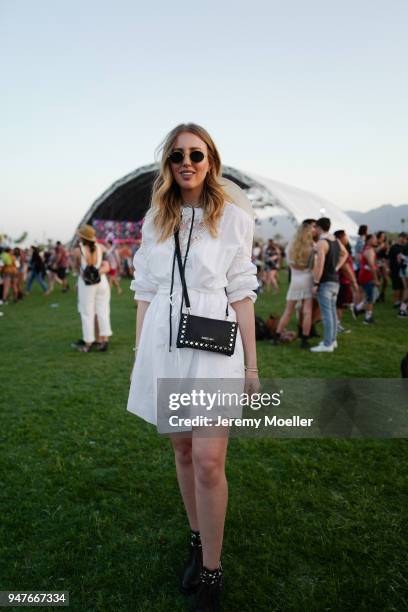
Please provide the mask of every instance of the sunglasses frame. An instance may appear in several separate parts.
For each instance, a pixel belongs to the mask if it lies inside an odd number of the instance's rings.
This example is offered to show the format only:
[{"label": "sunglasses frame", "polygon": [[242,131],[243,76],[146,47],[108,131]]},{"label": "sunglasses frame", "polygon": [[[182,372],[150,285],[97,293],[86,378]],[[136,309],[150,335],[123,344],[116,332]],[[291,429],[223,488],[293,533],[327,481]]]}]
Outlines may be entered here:
[{"label": "sunglasses frame", "polygon": [[[169,161],[175,165],[179,165],[184,162],[185,157],[188,156],[192,164],[196,163],[194,164],[200,163],[205,159],[205,155],[202,151],[198,150],[194,150],[189,153],[184,153],[186,152],[179,150],[175,150],[177,151],[172,151],[168,156]],[[182,159],[178,162],[172,160],[171,158],[173,154],[177,153],[181,155],[182,155]],[[191,156],[195,153],[198,153],[204,157],[198,161],[194,161]]]}]

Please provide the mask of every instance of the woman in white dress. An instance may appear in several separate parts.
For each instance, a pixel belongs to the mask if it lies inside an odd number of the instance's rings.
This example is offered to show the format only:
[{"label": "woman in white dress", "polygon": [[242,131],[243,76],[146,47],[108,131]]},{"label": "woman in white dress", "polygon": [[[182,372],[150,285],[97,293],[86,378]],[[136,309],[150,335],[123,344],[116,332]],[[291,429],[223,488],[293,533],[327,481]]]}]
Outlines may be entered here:
[{"label": "woman in white dress", "polygon": [[[153,187],[152,204],[146,215],[142,230],[142,243],[134,258],[134,280],[131,286],[138,302],[136,322],[136,358],[132,374],[127,409],[152,424],[160,422],[156,389],[158,378],[191,379],[240,378],[245,381],[245,392],[251,393],[259,389],[255,339],[254,306],[257,286],[256,267],[251,261],[254,218],[233,203],[223,190],[219,154],[209,134],[197,124],[182,124],[172,130],[163,142],[160,172]],[[205,437],[197,428],[182,436],[175,434],[170,435],[174,451],[177,476],[191,531],[189,557],[179,586],[184,594],[196,593],[195,612],[219,610],[222,581],[221,553],[227,498],[227,484],[224,470],[229,431],[215,437]],[[184,260],[189,232],[192,231],[185,272],[192,314],[217,319],[224,319],[227,300],[230,306],[228,320],[239,323],[233,356],[191,348],[176,348],[175,340],[179,324],[182,289],[177,267],[172,294],[173,312],[169,318],[169,301],[175,243],[173,233],[177,227],[180,232],[181,253]]]},{"label": "woman in white dress", "polygon": [[293,239],[289,244],[286,250],[287,257],[287,261],[291,271],[291,278],[289,287],[286,298],[286,305],[285,310],[278,324],[274,341],[275,344],[279,343],[281,335],[289,322],[297,303],[301,301],[302,317],[302,325],[301,348],[306,349],[310,348],[308,341],[312,324],[313,288],[313,276],[312,272],[314,263],[315,253],[313,238],[312,227],[309,222],[304,222],[299,227]]},{"label": "woman in white dress", "polygon": [[[79,246],[75,248],[72,255],[75,268],[78,272],[78,310],[81,316],[82,330],[82,341],[73,346],[80,352],[89,352],[93,346],[99,351],[107,351],[109,338],[112,334],[110,319],[110,303],[111,291],[106,275],[109,270],[109,264],[106,257],[106,247],[96,242],[96,234],[94,228],[89,225],[83,225],[76,231],[80,240]],[[98,269],[100,280],[93,284],[86,284],[84,278],[84,272],[88,265]],[[95,342],[95,327],[97,323],[100,342]]]}]

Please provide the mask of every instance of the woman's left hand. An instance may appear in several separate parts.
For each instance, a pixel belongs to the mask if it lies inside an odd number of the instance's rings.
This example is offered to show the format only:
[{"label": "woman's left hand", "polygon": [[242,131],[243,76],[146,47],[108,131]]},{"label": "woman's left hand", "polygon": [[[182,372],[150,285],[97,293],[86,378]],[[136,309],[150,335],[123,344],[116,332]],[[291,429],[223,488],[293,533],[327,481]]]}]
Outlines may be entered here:
[{"label": "woman's left hand", "polygon": [[261,387],[258,374],[257,372],[249,371],[247,370],[245,373],[245,381],[244,392],[250,396],[255,393],[258,393]]}]

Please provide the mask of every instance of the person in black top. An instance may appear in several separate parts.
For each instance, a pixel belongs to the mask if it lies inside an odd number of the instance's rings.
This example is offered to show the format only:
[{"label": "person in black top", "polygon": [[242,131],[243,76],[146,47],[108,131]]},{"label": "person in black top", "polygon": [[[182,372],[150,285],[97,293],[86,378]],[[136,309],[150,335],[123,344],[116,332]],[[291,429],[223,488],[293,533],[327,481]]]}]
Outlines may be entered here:
[{"label": "person in black top", "polygon": [[313,272],[314,282],[314,292],[317,296],[319,302],[323,325],[324,341],[309,350],[313,352],[332,352],[337,346],[337,318],[336,305],[339,288],[338,271],[346,261],[348,257],[348,253],[346,249],[334,235],[329,232],[331,224],[330,219],[326,218],[321,218],[316,221],[316,226],[319,236],[319,240],[316,245],[317,251],[317,255]]},{"label": "person in black top", "polygon": [[39,283],[45,294],[48,289],[47,285],[44,279],[45,275],[45,265],[39,250],[37,246],[32,246],[32,253],[29,265],[30,271],[30,275],[28,279],[27,286],[27,292],[31,292],[32,285],[35,279]]},{"label": "person in black top", "polygon": [[400,275],[400,267],[401,265],[399,255],[404,252],[407,241],[407,235],[405,232],[401,232],[398,237],[398,241],[391,246],[388,254],[390,273],[393,292],[393,307],[399,307],[401,303],[403,287]]}]

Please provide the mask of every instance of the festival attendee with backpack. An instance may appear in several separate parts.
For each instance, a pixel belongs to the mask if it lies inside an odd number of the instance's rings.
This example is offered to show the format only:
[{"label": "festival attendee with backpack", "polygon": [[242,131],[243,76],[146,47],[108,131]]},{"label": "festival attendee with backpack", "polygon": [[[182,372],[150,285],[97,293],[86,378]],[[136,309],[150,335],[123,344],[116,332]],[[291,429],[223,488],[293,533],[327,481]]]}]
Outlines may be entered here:
[{"label": "festival attendee with backpack", "polygon": [[84,344],[75,345],[76,350],[89,353],[95,341],[95,316],[97,317],[101,342],[96,348],[101,351],[107,351],[109,338],[112,334],[110,319],[110,299],[111,293],[109,283],[106,276],[109,270],[109,264],[106,257],[106,248],[96,242],[96,234],[94,228],[89,225],[83,225],[76,231],[79,238],[79,245],[74,250],[72,255],[74,266],[78,272],[78,310],[81,316],[83,340]]}]

